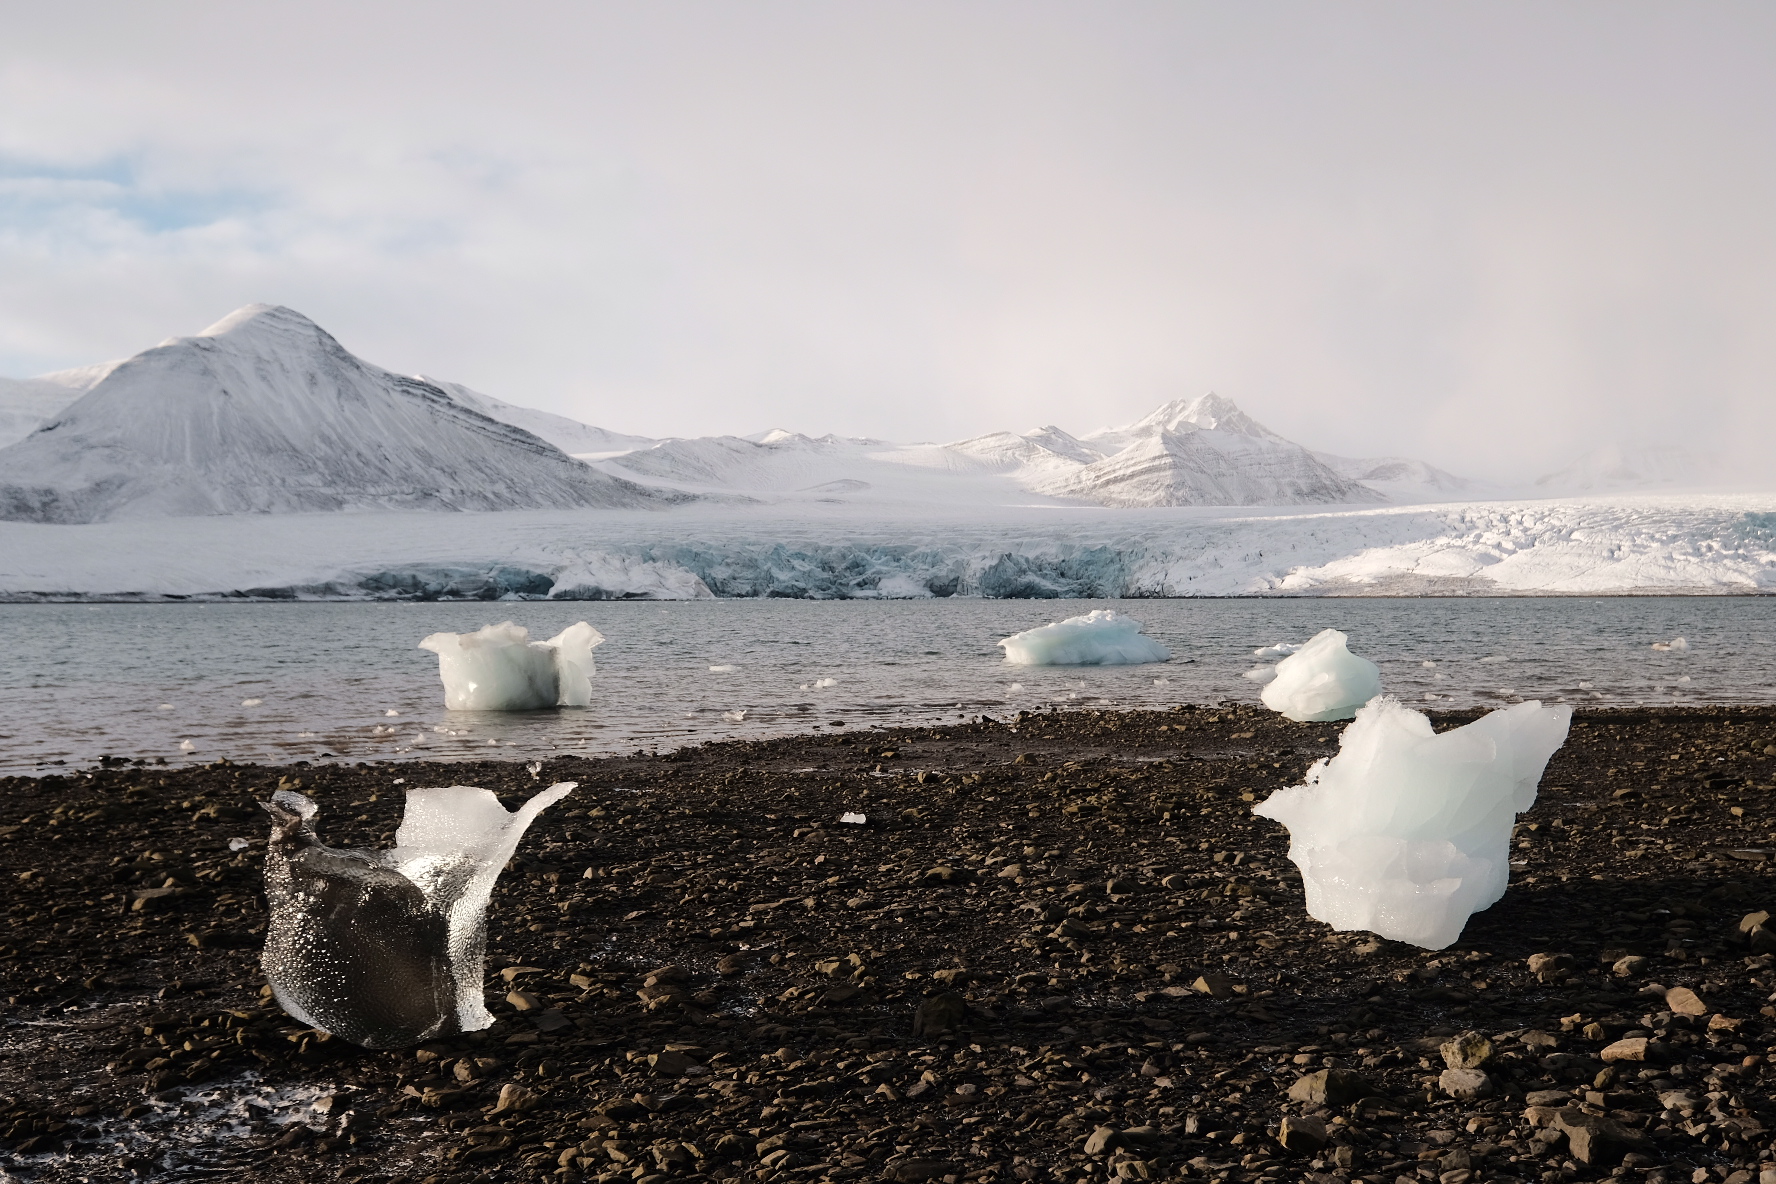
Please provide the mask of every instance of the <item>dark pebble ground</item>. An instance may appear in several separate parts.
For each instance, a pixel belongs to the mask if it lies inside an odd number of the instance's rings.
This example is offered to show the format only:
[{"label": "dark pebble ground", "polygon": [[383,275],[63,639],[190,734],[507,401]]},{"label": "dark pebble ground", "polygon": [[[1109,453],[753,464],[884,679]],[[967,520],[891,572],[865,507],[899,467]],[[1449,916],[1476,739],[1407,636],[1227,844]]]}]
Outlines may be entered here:
[{"label": "dark pebble ground", "polygon": [[[0,1179],[311,1181],[771,1181],[1440,1180],[1776,1181],[1770,1066],[1776,933],[1741,920],[1776,904],[1770,869],[1776,708],[1601,711],[1581,715],[1518,830],[1512,888],[1450,948],[1432,953],[1307,920],[1283,830],[1248,809],[1334,748],[1340,725],[1294,725],[1260,709],[1223,707],[1123,713],[1076,710],[963,725],[714,744],[673,754],[523,763],[164,767],[126,764],[61,776],[0,781],[6,919],[0,949]],[[515,800],[556,779],[581,784],[534,827],[494,894],[488,985],[495,1027],[401,1052],[366,1052],[291,1021],[261,989],[263,798],[283,783],[316,798],[322,839],[337,845],[387,845],[400,811],[404,784],[473,783]]]}]

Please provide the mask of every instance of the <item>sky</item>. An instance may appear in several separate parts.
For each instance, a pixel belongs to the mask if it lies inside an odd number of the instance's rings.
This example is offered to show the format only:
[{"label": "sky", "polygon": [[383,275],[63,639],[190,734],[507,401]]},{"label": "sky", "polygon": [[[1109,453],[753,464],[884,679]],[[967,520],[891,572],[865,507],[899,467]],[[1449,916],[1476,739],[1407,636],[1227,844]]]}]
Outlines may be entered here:
[{"label": "sky", "polygon": [[1722,449],[1776,476],[1776,56],[1776,8],[1761,3],[1277,2],[843,2],[376,3],[0,2],[0,374],[18,377],[127,355],[260,300],[302,310],[365,359],[612,428],[654,436],[788,429],[928,441],[1055,423],[1076,433],[1136,419],[1161,401],[1215,390],[1285,436],[1331,453],[1416,456],[1465,475],[1522,480],[1613,439]]}]

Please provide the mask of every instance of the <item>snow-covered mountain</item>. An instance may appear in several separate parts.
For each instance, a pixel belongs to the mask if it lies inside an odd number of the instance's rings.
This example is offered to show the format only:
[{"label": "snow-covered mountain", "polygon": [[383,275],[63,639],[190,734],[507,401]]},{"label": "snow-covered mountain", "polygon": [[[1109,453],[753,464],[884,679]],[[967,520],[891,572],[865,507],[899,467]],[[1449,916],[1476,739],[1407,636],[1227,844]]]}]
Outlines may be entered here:
[{"label": "snow-covered mountain", "polygon": [[494,510],[581,507],[639,507],[677,500],[587,466],[529,432],[486,416],[430,382],[399,376],[359,360],[311,321],[290,309],[251,304],[193,337],[174,338],[112,366],[91,388],[24,439],[0,450],[0,519],[74,524],[111,518],[382,509]]},{"label": "snow-covered mountain", "polygon": [[28,435],[68,406],[121,363],[109,362],[66,370],[27,379],[0,378],[0,448],[4,448]]},{"label": "snow-covered mountain", "polygon": [[488,417],[523,429],[553,445],[569,455],[584,459],[606,457],[652,446],[658,442],[651,438],[614,432],[551,413],[515,405],[483,394],[461,384],[420,376],[420,381],[431,383],[464,405]]},{"label": "snow-covered mountain", "polygon": [[1211,393],[1192,401],[1172,401],[1129,427],[1093,433],[1085,441],[1119,448],[1117,452],[1035,485],[1038,491],[1116,506],[1245,505],[1296,505],[1374,502],[1387,500],[1381,494],[1337,473],[1308,451],[1258,424],[1227,399]]},{"label": "snow-covered mountain", "polygon": [[1618,442],[1601,445],[1557,471],[1537,478],[1536,488],[1554,492],[1579,492],[1641,490],[1704,486],[1721,482],[1718,459],[1710,455],[1677,445],[1628,445]]}]

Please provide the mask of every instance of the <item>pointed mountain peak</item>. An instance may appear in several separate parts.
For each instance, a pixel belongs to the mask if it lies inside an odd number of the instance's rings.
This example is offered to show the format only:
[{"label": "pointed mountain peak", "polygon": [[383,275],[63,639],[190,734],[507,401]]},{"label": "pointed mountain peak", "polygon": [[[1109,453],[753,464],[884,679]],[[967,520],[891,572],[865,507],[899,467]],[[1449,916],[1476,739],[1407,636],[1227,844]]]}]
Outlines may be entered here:
[{"label": "pointed mountain peak", "polygon": [[317,324],[299,312],[286,307],[254,302],[238,309],[193,336],[203,338],[218,338],[237,337],[266,331],[283,332],[297,331],[320,334],[325,334]]}]

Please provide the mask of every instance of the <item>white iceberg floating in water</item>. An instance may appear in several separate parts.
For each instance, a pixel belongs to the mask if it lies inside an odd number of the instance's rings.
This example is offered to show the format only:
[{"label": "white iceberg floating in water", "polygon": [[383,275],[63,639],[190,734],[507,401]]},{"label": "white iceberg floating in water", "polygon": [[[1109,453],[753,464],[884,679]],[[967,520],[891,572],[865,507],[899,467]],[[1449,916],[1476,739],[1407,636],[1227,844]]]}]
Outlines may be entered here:
[{"label": "white iceberg floating in water", "polygon": [[[1358,708],[1382,692],[1378,667],[1371,661],[1348,653],[1346,634],[1334,629],[1325,629],[1275,666],[1275,675],[1260,694],[1264,705],[1297,722],[1321,722],[1352,718]],[[1256,679],[1256,672],[1249,672],[1246,677]]]},{"label": "white iceberg floating in water", "polygon": [[1304,785],[1278,791],[1253,811],[1282,823],[1290,832],[1289,855],[1302,872],[1308,914],[1340,931],[1363,930],[1430,949],[1442,949],[1458,939],[1469,915],[1495,903],[1504,894],[1509,874],[1509,843],[1516,815],[1532,807],[1545,764],[1566,739],[1572,709],[1531,701],[1494,711],[1471,724],[1436,735],[1427,717],[1384,696],[1362,708],[1341,737],[1338,754],[1311,767]]},{"label": "white iceberg floating in water", "polygon": [[1275,643],[1271,645],[1253,650],[1253,657],[1280,659],[1293,654],[1302,648],[1300,644],[1284,643]]},{"label": "white iceberg floating in water", "polygon": [[1656,642],[1651,645],[1651,650],[1663,652],[1681,652],[1686,651],[1690,648],[1686,639],[1682,637],[1677,637],[1668,642]]},{"label": "white iceberg floating in water", "polygon": [[1170,661],[1170,650],[1142,634],[1142,623],[1112,610],[1095,610],[1089,613],[1021,632],[996,643],[1005,650],[1007,663],[1033,666],[1066,665],[1128,665]]},{"label": "white iceberg floating in water", "polygon": [[276,792],[267,807],[274,819],[265,872],[270,917],[262,964],[279,1004],[297,1020],[368,1048],[403,1048],[439,1036],[484,1029],[494,1022],[483,1001],[486,912],[495,881],[534,818],[576,786],[566,781],[539,792],[515,812],[508,812],[489,790],[466,786],[408,789],[404,817],[391,851],[331,849],[320,842],[311,823],[319,809],[309,797],[287,790]]},{"label": "white iceberg floating in water", "polygon": [[557,706],[589,706],[595,665],[592,650],[606,638],[586,622],[578,622],[547,641],[531,642],[528,630],[509,621],[470,633],[433,633],[419,643],[420,648],[438,653],[447,709],[456,710],[525,711]]}]

